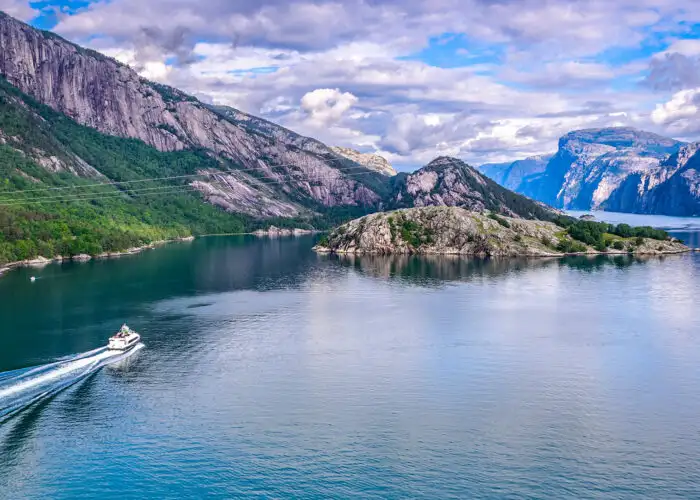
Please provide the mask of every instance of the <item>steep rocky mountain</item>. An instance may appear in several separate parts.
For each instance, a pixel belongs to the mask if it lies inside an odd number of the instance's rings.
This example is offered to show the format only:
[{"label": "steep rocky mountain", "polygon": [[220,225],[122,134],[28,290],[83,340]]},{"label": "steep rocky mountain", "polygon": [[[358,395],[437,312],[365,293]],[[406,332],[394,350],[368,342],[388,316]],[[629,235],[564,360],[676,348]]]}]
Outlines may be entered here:
[{"label": "steep rocky mountain", "polygon": [[498,183],[507,188],[518,192],[526,190],[529,183],[536,183],[545,171],[549,162],[554,154],[549,155],[539,155],[509,163],[495,164],[486,164],[478,167],[480,171]]},{"label": "steep rocky mountain", "polygon": [[568,209],[586,209],[602,207],[611,195],[631,176],[638,176],[650,187],[663,180],[661,163],[678,150],[684,143],[650,133],[630,128],[618,128],[592,129],[571,132],[560,139],[558,151],[548,162],[545,170],[541,175],[518,187],[519,192],[556,207]]},{"label": "steep rocky mountain", "polygon": [[474,211],[488,210],[510,216],[548,220],[556,214],[548,207],[506,189],[460,160],[448,157],[439,157],[426,166],[411,174],[400,176],[396,180],[395,191],[388,203],[389,208],[400,208],[434,206],[455,206]]},{"label": "steep rocky mountain", "polygon": [[664,161],[655,176],[644,176],[637,174],[630,176],[610,197],[601,208],[613,211],[684,216],[696,216],[700,215],[700,143],[691,143],[681,147],[679,151]]},{"label": "steep rocky mountain", "polygon": [[94,128],[105,134],[140,140],[162,152],[200,149],[220,161],[217,169],[202,170],[201,174],[216,174],[191,183],[207,200],[228,210],[260,217],[281,216],[290,217],[325,208],[342,206],[375,207],[379,204],[384,186],[377,173],[336,154],[320,142],[302,137],[283,128],[233,109],[208,106],[181,91],[140,78],[131,68],[96,52],[81,48],[51,33],[39,31],[0,12],[0,73],[11,85],[81,124]]},{"label": "steep rocky mountain", "polygon": [[[666,187],[661,187],[673,178],[696,152],[697,146],[628,127],[578,130],[568,133],[560,139],[558,150],[554,155],[537,156],[514,162],[510,165],[488,164],[479,168],[503,186],[557,208],[586,210],[599,209],[646,213],[682,213],[681,206],[688,207],[688,202],[656,201],[661,196],[673,196],[671,186],[685,186],[692,175],[688,173],[682,180],[675,180]],[[685,188],[691,194],[683,195],[683,189],[677,194],[684,196],[692,196],[692,185]]]},{"label": "steep rocky mountain", "polygon": [[367,168],[387,176],[393,176],[398,175],[396,171],[388,161],[383,157],[379,155],[368,153],[363,153],[349,148],[337,147],[331,147],[331,150],[335,153],[366,167]]}]

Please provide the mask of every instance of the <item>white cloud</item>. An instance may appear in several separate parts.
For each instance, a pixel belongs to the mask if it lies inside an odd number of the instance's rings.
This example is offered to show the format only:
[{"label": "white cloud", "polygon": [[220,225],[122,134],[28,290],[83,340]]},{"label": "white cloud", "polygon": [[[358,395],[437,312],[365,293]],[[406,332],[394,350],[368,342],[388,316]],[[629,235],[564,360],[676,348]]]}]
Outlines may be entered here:
[{"label": "white cloud", "polygon": [[657,105],[651,114],[651,118],[654,123],[668,126],[670,130],[683,135],[700,131],[700,115],[699,111],[700,101],[700,88],[680,91],[674,94],[672,98],[667,102]]},{"label": "white cloud", "polygon": [[301,108],[307,113],[309,122],[319,126],[326,126],[334,124],[341,120],[344,114],[358,101],[357,97],[348,92],[342,92],[338,89],[333,89],[323,88],[306,93],[301,100]]},{"label": "white cloud", "polygon": [[39,13],[36,9],[32,8],[28,2],[24,0],[0,0],[0,10],[12,16],[24,21],[28,21],[36,17]]}]

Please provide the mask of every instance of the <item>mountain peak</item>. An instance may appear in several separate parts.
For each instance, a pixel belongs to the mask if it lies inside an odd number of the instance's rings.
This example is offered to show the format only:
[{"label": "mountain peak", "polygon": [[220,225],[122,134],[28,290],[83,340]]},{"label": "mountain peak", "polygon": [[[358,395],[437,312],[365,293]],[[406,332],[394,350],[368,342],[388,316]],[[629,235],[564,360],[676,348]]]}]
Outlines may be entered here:
[{"label": "mountain peak", "polygon": [[569,142],[575,142],[610,146],[616,148],[626,148],[648,146],[655,146],[665,150],[670,154],[684,143],[682,142],[650,132],[641,130],[631,127],[606,127],[604,128],[597,128],[583,129],[570,132],[563,136],[560,140],[560,147]]},{"label": "mountain peak", "polygon": [[403,178],[393,199],[389,204],[390,208],[397,208],[435,206],[454,206],[480,212],[491,211],[509,216],[525,218],[551,219],[555,212],[544,206],[506,189],[499,185],[459,159],[452,157],[442,156],[433,160],[427,165]]},{"label": "mountain peak", "polygon": [[398,174],[390,163],[383,157],[379,155],[371,153],[362,153],[354,149],[342,147],[331,147],[330,149],[335,153],[341,156],[357,163],[369,169],[390,177]]}]

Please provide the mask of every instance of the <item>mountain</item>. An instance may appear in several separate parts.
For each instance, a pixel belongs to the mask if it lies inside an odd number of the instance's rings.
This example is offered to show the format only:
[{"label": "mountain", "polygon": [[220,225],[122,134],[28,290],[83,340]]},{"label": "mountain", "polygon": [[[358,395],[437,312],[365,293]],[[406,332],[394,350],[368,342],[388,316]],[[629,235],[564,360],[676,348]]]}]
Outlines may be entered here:
[{"label": "mountain", "polygon": [[696,216],[700,215],[700,143],[691,143],[681,147],[679,151],[671,156],[661,164],[659,171],[653,176],[645,177],[639,174],[632,175],[616,190],[604,204],[602,208],[613,211],[682,216]]},{"label": "mountain", "polygon": [[553,155],[541,155],[529,157],[523,160],[519,160],[510,163],[492,164],[486,164],[479,167],[480,171],[498,183],[507,188],[516,191],[522,191],[526,190],[528,184],[538,181],[539,177],[545,172],[547,166]]},{"label": "mountain", "polygon": [[496,182],[504,186],[504,175],[507,170],[512,164],[512,162],[505,162],[503,163],[495,163],[483,164],[476,167],[480,172]]},{"label": "mountain", "polygon": [[331,147],[332,151],[340,156],[344,157],[378,173],[388,176],[393,176],[398,175],[396,171],[388,161],[383,157],[379,155],[368,153],[363,153],[349,148],[335,147]]},{"label": "mountain", "polygon": [[[628,127],[614,127],[573,131],[561,137],[556,154],[528,158],[505,166],[485,165],[482,170],[493,174],[495,179],[505,187],[557,208],[586,210],[599,209],[646,213],[679,213],[681,204],[670,201],[651,201],[652,192],[655,200],[660,196],[675,196],[670,189],[671,185],[680,186],[683,182],[675,181],[665,188],[656,189],[677,174],[681,175],[681,168],[695,152],[697,148],[676,140]],[[691,197],[692,187],[685,187]]]},{"label": "mountain", "polygon": [[378,174],[337,154],[318,141],[306,138],[271,123],[230,108],[209,106],[176,89],[145,80],[130,68],[96,52],[79,47],[51,33],[40,31],[0,13],[0,74],[13,86],[42,103],[84,125],[108,135],[138,139],[162,152],[200,150],[218,161],[218,166],[197,171],[212,175],[191,184],[206,200],[227,210],[257,217],[293,217],[334,207],[375,207],[379,204],[384,186]]},{"label": "mountain", "polygon": [[548,220],[556,216],[555,212],[548,207],[506,189],[460,160],[448,157],[439,157],[416,172],[398,177],[395,184],[394,193],[388,203],[388,208],[402,208],[432,206],[452,206],[464,208],[473,211],[491,211],[505,215],[523,218]]}]

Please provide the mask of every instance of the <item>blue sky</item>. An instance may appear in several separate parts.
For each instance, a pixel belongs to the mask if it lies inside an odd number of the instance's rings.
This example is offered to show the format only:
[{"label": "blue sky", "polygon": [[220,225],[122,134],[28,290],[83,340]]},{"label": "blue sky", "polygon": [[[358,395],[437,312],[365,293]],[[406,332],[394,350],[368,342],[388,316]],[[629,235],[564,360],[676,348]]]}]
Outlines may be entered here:
[{"label": "blue sky", "polygon": [[357,0],[343,1],[321,0],[169,0],[49,1],[0,0],[0,8],[42,29],[50,29],[75,42],[99,50],[126,63],[146,77],[181,88],[206,101],[229,105],[273,120],[325,142],[383,154],[400,167],[419,165],[442,153],[459,156],[473,163],[508,160],[555,150],[558,137],[572,129],[611,126],[633,126],[684,139],[700,139],[700,4],[663,0],[574,0],[562,2],[543,0]]}]

